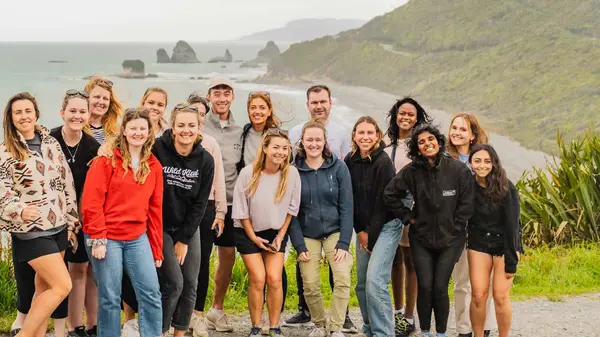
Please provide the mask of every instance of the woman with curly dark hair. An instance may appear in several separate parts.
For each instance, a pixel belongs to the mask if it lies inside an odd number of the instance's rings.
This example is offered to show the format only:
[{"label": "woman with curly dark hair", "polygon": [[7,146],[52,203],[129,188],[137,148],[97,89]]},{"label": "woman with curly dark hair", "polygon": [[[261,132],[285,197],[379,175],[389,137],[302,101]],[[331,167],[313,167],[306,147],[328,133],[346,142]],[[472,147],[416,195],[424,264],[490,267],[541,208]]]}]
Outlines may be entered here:
[{"label": "woman with curly dark hair", "polygon": [[[428,124],[424,124],[414,129],[407,143],[409,150],[408,155],[412,162],[403,168],[385,188],[383,202],[403,223],[413,218],[409,235],[418,285],[417,309],[422,332],[426,336],[431,336],[430,327],[432,308],[435,314],[437,336],[445,337],[449,308],[448,286],[453,267],[460,255],[465,243],[467,221],[471,218],[473,211],[473,179],[467,166],[445,154],[445,137],[437,128]],[[412,210],[406,199],[409,193],[413,195],[415,206]]]},{"label": "woman with curly dark hair", "polygon": [[[392,267],[392,288],[394,300],[395,316],[394,314],[396,336],[407,336],[415,330],[414,313],[417,295],[417,286],[416,277],[408,235],[409,225],[405,224],[400,243],[397,248]],[[411,163],[407,155],[408,149],[405,142],[410,135],[413,128],[432,121],[425,110],[416,100],[408,96],[396,101],[388,113],[389,126],[388,127],[385,151],[391,159],[397,174],[405,165]],[[404,291],[406,291],[406,305],[404,308]],[[406,289],[403,285],[406,278]]]},{"label": "woman with curly dark hair", "polygon": [[475,337],[483,337],[486,318],[486,304],[489,293],[490,282],[492,284],[495,309],[500,337],[508,337],[512,316],[512,311],[509,297],[512,284],[517,267],[521,245],[519,218],[520,213],[518,192],[512,182],[508,179],[497,154],[493,147],[489,145],[476,145],[472,148],[469,161],[475,174],[475,211],[469,223],[468,230],[467,248],[472,294],[470,306],[470,319]]}]

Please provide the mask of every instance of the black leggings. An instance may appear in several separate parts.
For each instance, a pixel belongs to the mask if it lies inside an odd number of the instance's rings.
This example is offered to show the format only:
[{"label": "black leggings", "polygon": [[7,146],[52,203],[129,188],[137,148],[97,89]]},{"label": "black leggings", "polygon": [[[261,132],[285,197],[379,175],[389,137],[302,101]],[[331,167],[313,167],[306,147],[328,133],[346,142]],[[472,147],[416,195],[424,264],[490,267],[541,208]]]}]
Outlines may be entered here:
[{"label": "black leggings", "polygon": [[417,308],[421,330],[426,331],[430,330],[431,324],[432,308],[435,314],[436,328],[437,333],[445,333],[449,314],[449,303],[448,288],[451,275],[455,265],[459,258],[465,244],[464,239],[449,247],[441,248],[434,248],[429,245],[424,244],[417,239],[410,238],[410,241],[417,278],[418,287]]}]

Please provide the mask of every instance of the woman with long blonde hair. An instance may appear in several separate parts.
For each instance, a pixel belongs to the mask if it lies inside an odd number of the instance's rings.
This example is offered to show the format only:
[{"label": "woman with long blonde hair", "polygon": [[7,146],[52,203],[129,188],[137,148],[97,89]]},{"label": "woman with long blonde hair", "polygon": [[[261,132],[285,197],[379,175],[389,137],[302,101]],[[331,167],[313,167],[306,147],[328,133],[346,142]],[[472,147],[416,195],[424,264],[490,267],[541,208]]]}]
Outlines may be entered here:
[{"label": "woman with long blonde hair", "polygon": [[235,239],[236,247],[241,255],[249,274],[250,286],[248,292],[248,306],[250,313],[252,326],[250,336],[259,336],[265,284],[267,285],[267,304],[269,315],[270,337],[283,337],[280,327],[281,306],[283,301],[282,280],[285,247],[288,239],[287,232],[292,218],[298,214],[300,199],[300,178],[297,169],[290,165],[291,145],[287,133],[279,129],[268,129],[264,135],[254,163],[245,167],[241,172],[235,186],[232,217],[235,221]]},{"label": "woman with long blonde hair", "polygon": [[139,327],[142,336],[160,336],[162,316],[161,296],[156,268],[161,266],[163,258],[163,227],[162,223],[163,187],[163,172],[161,164],[151,151],[154,143],[154,136],[148,112],[141,109],[128,109],[124,116],[120,132],[111,144],[114,148],[111,157],[97,157],[92,163],[87,176],[82,199],[86,248],[93,267],[95,280],[98,287],[99,306],[98,315],[98,336],[120,336],[120,308],[122,275],[124,267],[129,276],[136,294],[140,310]]},{"label": "woman with long blonde hair", "polygon": [[160,87],[150,87],[146,89],[139,103],[138,107],[148,111],[156,139],[159,138],[170,127],[164,118],[164,114],[168,103],[168,94],[166,90]]},{"label": "woman with long blonde hair", "polygon": [[[485,130],[480,124],[477,118],[473,114],[465,113],[459,113],[453,117],[451,121],[447,139],[447,152],[454,158],[468,165],[470,152],[473,146],[488,143],[488,136]],[[472,337],[472,330],[470,316],[470,307],[472,290],[470,280],[466,245],[460,258],[453,271],[452,276],[454,283],[454,293],[456,324],[456,329],[460,337]],[[497,326],[493,296],[489,295],[487,301],[487,310],[485,324],[485,337],[489,336],[491,330]],[[492,294],[492,285],[490,283],[489,294]]]},{"label": "woman with long blonde hair", "polygon": [[[77,210],[76,195],[72,175],[67,160],[58,143],[50,134],[50,130],[38,124],[40,113],[36,99],[29,93],[23,92],[13,96],[8,100],[4,113],[4,141],[0,146],[0,229],[11,233],[13,260],[19,263],[27,263],[35,272],[35,294],[28,310],[18,310],[27,315],[21,327],[13,328],[12,333],[19,337],[44,336],[50,315],[69,294],[72,284],[63,258],[70,241],[75,250],[77,247],[77,233],[80,227]],[[18,290],[24,280],[16,272]]]},{"label": "woman with long blonde hair", "polygon": [[119,121],[123,108],[116,95],[113,89],[113,81],[97,76],[92,76],[85,85],[84,90],[89,96],[89,108],[90,112],[89,127],[88,133],[91,133],[100,144],[103,144],[106,139],[115,137],[119,131]]}]

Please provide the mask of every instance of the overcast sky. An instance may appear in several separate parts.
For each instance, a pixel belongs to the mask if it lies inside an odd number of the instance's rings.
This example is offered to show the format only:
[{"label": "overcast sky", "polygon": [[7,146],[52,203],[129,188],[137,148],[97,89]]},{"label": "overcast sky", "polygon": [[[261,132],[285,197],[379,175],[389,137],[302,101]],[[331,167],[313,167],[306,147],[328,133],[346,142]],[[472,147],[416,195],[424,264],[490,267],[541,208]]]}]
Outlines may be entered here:
[{"label": "overcast sky", "polygon": [[254,32],[280,27],[291,20],[305,18],[355,18],[367,20],[390,11],[409,0],[202,0],[101,0],[97,1],[81,0],[0,0],[0,12],[2,16],[0,23],[0,41],[170,41],[182,39],[193,41],[208,41],[233,39]]}]

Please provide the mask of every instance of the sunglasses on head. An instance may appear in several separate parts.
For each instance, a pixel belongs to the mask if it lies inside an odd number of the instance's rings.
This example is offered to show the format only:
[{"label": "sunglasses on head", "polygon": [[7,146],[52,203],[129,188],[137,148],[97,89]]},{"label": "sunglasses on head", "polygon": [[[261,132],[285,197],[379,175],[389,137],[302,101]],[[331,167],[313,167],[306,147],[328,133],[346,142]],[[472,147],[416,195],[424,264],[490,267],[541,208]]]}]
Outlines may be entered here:
[{"label": "sunglasses on head", "polygon": [[111,88],[112,88],[114,83],[110,80],[101,78],[96,80],[96,83],[102,83],[106,85]]},{"label": "sunglasses on head", "polygon": [[273,135],[282,135],[287,137],[288,136],[288,132],[285,130],[278,128],[270,128],[266,131],[269,133]]},{"label": "sunglasses on head", "polygon": [[253,97],[261,94],[265,96],[270,98],[270,93],[266,91],[252,91],[254,92],[250,92],[248,98]]},{"label": "sunglasses on head", "polygon": [[182,110],[191,110],[197,112],[198,112],[198,107],[184,104],[177,104],[174,109],[175,111]]},{"label": "sunglasses on head", "polygon": [[87,99],[88,97],[89,99],[89,94],[83,91],[79,91],[74,89],[70,89],[66,91],[66,95],[69,96],[81,96]]}]

